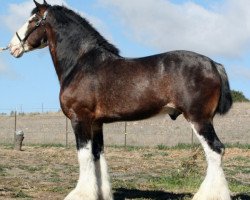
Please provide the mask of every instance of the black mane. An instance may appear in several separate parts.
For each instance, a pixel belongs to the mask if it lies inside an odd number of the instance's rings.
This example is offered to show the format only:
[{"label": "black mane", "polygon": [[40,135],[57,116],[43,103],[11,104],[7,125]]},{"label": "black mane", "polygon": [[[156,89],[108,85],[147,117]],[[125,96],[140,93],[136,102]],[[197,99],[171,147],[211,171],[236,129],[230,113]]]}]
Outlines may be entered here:
[{"label": "black mane", "polygon": [[[53,28],[56,38],[57,65],[56,70],[60,81],[63,81],[65,86],[70,82],[79,71],[87,70],[94,71],[103,61],[112,57],[113,58],[121,57],[117,48],[111,44],[95,29],[92,26],[89,22],[78,14],[71,10],[63,6],[54,5],[56,6],[47,6],[48,14],[46,20]],[[31,13],[32,15],[38,12],[38,8],[34,8]]]},{"label": "black mane", "polygon": [[[69,18],[80,26],[82,26],[89,31],[89,33],[96,41],[99,47],[103,48],[109,52],[116,55],[119,55],[119,49],[114,46],[114,45],[110,43],[94,28],[93,27],[88,21],[79,14],[63,6],[60,6],[56,5],[54,6],[50,6],[49,9],[55,15],[53,16],[57,18],[57,21],[64,23],[69,23],[68,20]],[[38,12],[38,8],[34,8],[31,13],[31,15],[32,15]],[[84,36],[85,35],[81,36],[84,37]]]},{"label": "black mane", "polygon": [[[60,12],[59,16],[59,20],[63,21],[61,22],[66,22],[67,18],[70,17],[72,21],[76,22],[78,24],[88,30],[91,37],[95,39],[99,47],[101,47],[110,52],[116,55],[119,55],[119,51],[115,46],[111,44],[95,29],[93,27],[88,21],[77,13],[63,6],[52,6],[51,8],[55,14]],[[83,36],[84,38],[84,35]]]}]

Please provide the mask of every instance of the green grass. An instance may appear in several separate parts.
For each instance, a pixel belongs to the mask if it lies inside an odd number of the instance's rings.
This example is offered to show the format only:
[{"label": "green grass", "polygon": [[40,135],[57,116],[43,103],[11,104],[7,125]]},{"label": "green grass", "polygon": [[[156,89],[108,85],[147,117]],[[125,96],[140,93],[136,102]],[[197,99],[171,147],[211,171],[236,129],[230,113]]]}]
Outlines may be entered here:
[{"label": "green grass", "polygon": [[250,195],[250,184],[244,184],[240,181],[233,178],[228,178],[230,191],[240,193],[245,193],[249,195]]},{"label": "green grass", "polygon": [[14,145],[10,143],[0,143],[0,146],[3,146],[5,150],[6,149],[14,149]]},{"label": "green grass", "polygon": [[159,154],[164,157],[167,157],[169,154],[165,152],[160,152]]},{"label": "green grass", "polygon": [[169,148],[169,147],[163,144],[159,144],[158,146],[157,144],[157,149],[160,150],[168,150]]},{"label": "green grass", "polygon": [[225,146],[227,148],[235,148],[246,149],[250,149],[250,144],[244,144],[236,143],[230,144],[226,143]]},{"label": "green grass", "polygon": [[[158,150],[174,150],[172,149],[178,150],[182,150],[196,148],[200,147],[202,146],[198,143],[190,144],[180,143],[174,146],[168,146],[164,144],[160,144],[154,147]],[[130,146],[130,145],[125,147],[124,145],[109,145],[106,147],[117,148],[124,148],[128,151],[132,151],[141,150],[149,148],[148,146]],[[226,143],[225,146],[227,148],[235,148],[246,149],[250,149],[250,144],[242,144],[238,143],[230,144]]]},{"label": "green grass", "polygon": [[112,182],[112,187],[115,188],[123,188],[132,189],[136,189],[138,187],[138,183],[137,185],[136,180],[125,180],[117,179],[113,179]]},{"label": "green grass", "polygon": [[145,149],[145,147],[135,146],[126,146],[125,149],[127,151],[136,151],[140,150]]},{"label": "green grass", "polygon": [[7,174],[6,170],[10,169],[12,168],[8,165],[6,165],[0,164],[0,176],[6,176]]},{"label": "green grass", "polygon": [[57,193],[64,193],[65,189],[64,187],[56,186],[58,187],[53,187],[48,190],[49,191]]},{"label": "green grass", "polygon": [[[188,149],[195,148],[200,146],[200,144],[198,143],[190,144],[180,143],[174,146],[168,146],[164,144],[160,144],[155,147],[155,148],[159,150],[182,149]],[[144,146],[133,146],[129,145],[125,147],[124,145],[109,145],[106,147],[117,148],[124,148],[128,151],[133,151],[145,149],[150,147]],[[65,144],[57,143],[50,143],[46,144],[28,144],[23,146],[40,147],[46,148],[55,147],[66,147],[66,145]],[[227,148],[235,148],[246,149],[250,149],[250,144],[244,144],[236,143],[230,144],[226,143],[225,146]],[[14,145],[10,143],[0,143],[0,146],[4,146],[7,149],[13,149],[14,147]],[[69,145],[69,148],[73,148],[76,146],[74,145]]]},{"label": "green grass", "polygon": [[169,191],[186,191],[192,192],[196,190],[196,188],[198,188],[202,181],[202,179],[200,176],[196,176],[193,174],[194,175],[183,176],[183,174],[180,174],[178,172],[171,174],[172,175],[157,177],[153,177],[149,180],[150,184],[152,184],[154,188],[162,188]]},{"label": "green grass", "polygon": [[58,147],[67,147],[63,144],[59,143],[49,143],[47,144],[30,144],[27,146],[32,146],[45,148]]},{"label": "green grass", "polygon": [[182,150],[196,148],[200,146],[200,144],[188,144],[180,143],[174,146],[169,146],[162,144],[156,146],[156,149],[161,150],[171,150],[173,149],[178,150]]},{"label": "green grass", "polygon": [[203,180],[202,175],[199,170],[198,164],[197,163],[195,159],[185,159],[187,158],[183,159],[180,165],[173,169],[169,170],[165,173],[165,175],[154,178],[151,181],[154,185],[158,187],[162,187],[166,189],[168,188],[171,190],[175,191],[184,190],[182,191],[189,190],[187,191],[192,192],[194,191],[198,188],[202,181]]},{"label": "green grass", "polygon": [[6,174],[6,170],[4,166],[2,165],[0,165],[0,176],[5,176]]},{"label": "green grass", "polygon": [[191,193],[195,192],[200,185],[203,179],[203,176],[199,174],[196,170],[196,168],[193,168],[193,170],[190,170],[190,166],[186,165],[187,166],[182,166],[181,168],[162,171],[162,175],[153,176],[149,174],[151,173],[138,174],[134,177],[123,180],[121,179],[117,179],[113,178],[112,183],[113,187],[116,188],[121,188],[136,189],[142,187],[142,188],[146,188],[149,190],[161,190],[177,192],[191,192]]},{"label": "green grass", "polygon": [[236,156],[238,157],[234,158],[235,161],[244,162],[250,162],[250,158],[243,157],[241,156]]},{"label": "green grass", "polygon": [[59,177],[50,177],[52,178],[48,178],[47,181],[55,183],[57,183],[61,181],[61,178]]},{"label": "green grass", "polygon": [[152,153],[146,153],[142,155],[144,156],[142,157],[146,158],[150,158],[155,155]]},{"label": "green grass", "polygon": [[26,194],[23,190],[20,190],[18,191],[13,194],[13,198],[23,198],[27,199],[32,198],[32,197]]},{"label": "green grass", "polygon": [[37,166],[23,165],[18,165],[17,168],[19,168],[19,169],[27,171],[31,173],[34,173],[42,171],[43,167],[41,166]]}]

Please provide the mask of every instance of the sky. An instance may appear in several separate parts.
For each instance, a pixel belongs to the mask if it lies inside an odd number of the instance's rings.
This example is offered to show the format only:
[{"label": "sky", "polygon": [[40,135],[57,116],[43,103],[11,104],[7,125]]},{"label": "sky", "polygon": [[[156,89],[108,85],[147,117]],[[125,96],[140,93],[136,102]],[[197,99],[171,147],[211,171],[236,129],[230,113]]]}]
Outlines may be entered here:
[{"label": "sky", "polygon": [[[175,50],[190,50],[207,56],[216,61],[224,65],[228,74],[231,87],[231,89],[242,91],[248,99],[250,96],[250,4],[249,0],[90,0],[46,0],[50,4],[64,5],[79,13],[85,18],[107,39],[113,44],[120,49],[121,55],[127,57],[140,57]],[[22,57],[18,59],[12,57],[8,51],[0,53],[0,89],[1,93],[0,104],[0,112],[8,112],[15,110],[22,112],[41,112],[42,110],[56,111],[60,109],[59,98],[59,84],[49,52],[47,47],[43,49],[27,53]],[[0,15],[0,48],[8,45],[13,35],[27,20],[34,5],[33,0],[11,0],[5,1],[1,0]],[[42,4],[42,0],[36,0]]]}]

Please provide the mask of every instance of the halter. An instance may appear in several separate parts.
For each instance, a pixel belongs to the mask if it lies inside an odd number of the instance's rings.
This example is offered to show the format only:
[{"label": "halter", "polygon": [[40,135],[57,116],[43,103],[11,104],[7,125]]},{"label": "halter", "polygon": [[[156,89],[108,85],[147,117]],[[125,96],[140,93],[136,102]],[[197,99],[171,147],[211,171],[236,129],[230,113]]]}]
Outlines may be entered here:
[{"label": "halter", "polygon": [[47,9],[44,13],[44,14],[40,20],[36,22],[35,26],[22,40],[18,33],[17,31],[16,34],[16,35],[19,40],[22,47],[24,50],[24,44],[28,38],[40,25],[44,26],[44,23],[41,23],[46,20],[48,14],[48,10]]}]

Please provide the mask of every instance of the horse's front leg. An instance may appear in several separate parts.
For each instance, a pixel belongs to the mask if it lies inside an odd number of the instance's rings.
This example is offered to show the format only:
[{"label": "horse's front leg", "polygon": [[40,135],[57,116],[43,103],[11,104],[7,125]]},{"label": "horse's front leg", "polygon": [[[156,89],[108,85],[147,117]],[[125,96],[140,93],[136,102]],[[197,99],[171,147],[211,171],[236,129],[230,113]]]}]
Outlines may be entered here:
[{"label": "horse's front leg", "polygon": [[78,154],[78,158],[80,171],[79,178],[77,185],[75,189],[69,193],[65,200],[97,200],[98,198],[98,189],[94,159],[92,148],[93,144],[92,141],[91,124],[81,121],[72,120],[72,125],[75,135]]},{"label": "horse's front leg", "polygon": [[104,156],[103,139],[103,124],[99,123],[95,123],[92,127],[93,139],[93,144],[92,149],[93,147],[93,153],[95,161],[95,167],[97,179],[98,191],[98,200],[112,200],[113,198],[111,190],[110,180],[108,170],[107,164]]}]

